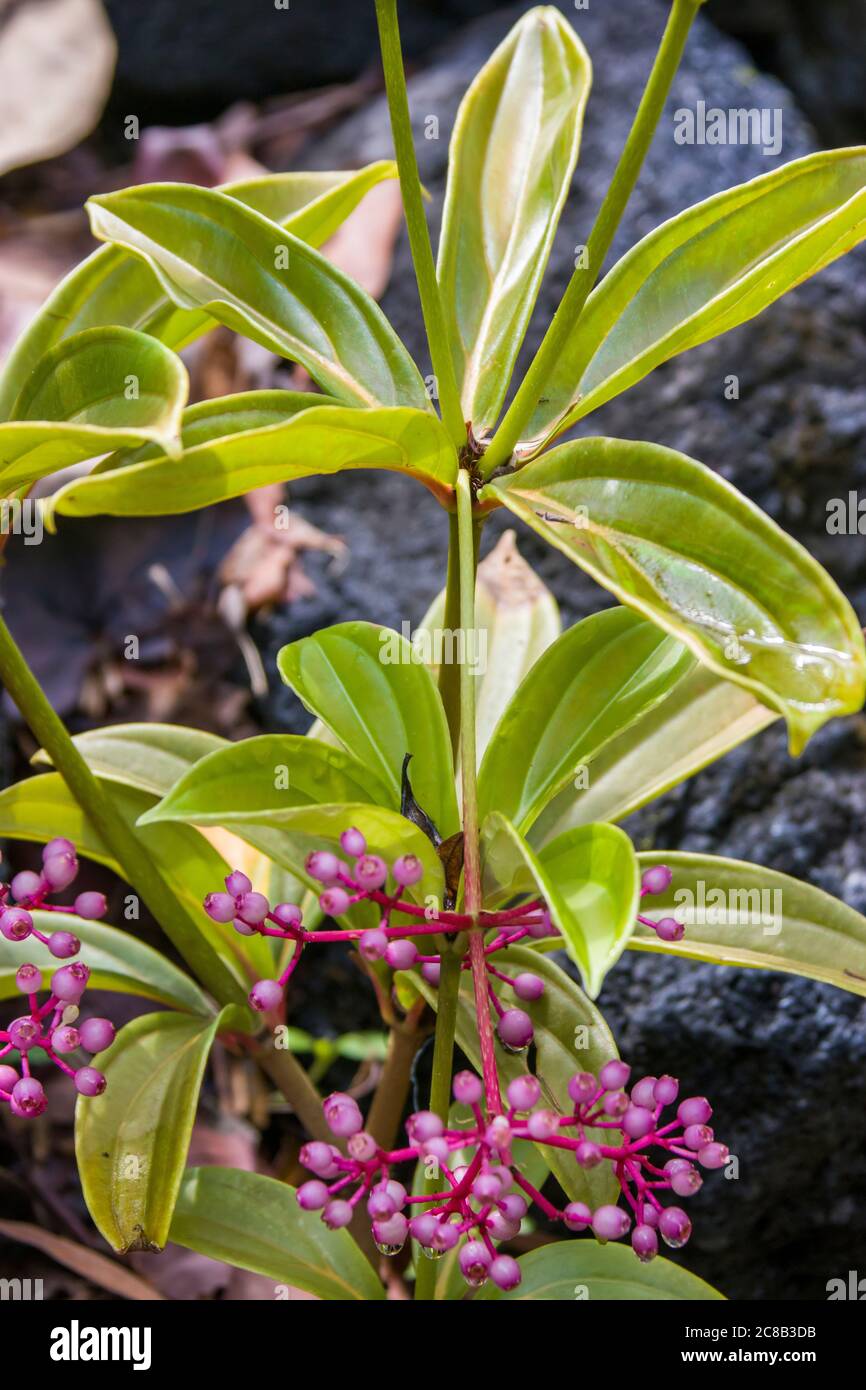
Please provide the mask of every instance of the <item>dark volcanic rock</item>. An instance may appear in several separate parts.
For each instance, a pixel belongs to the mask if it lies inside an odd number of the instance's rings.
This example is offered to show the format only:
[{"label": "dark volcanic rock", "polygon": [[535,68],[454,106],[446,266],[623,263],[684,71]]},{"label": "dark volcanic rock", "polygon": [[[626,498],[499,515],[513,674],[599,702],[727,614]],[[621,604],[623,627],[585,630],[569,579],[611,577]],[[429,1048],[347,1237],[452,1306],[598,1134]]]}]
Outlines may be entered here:
[{"label": "dark volcanic rock", "polygon": [[[639,1069],[677,1071],[687,1088],[713,1097],[719,1129],[742,1159],[740,1182],[710,1181],[695,1203],[696,1231],[685,1262],[734,1297],[824,1299],[826,1281],[859,1266],[866,1232],[866,1115],[863,1104],[866,1007],[858,998],[792,977],[709,967],[644,955],[628,957],[611,975],[602,998],[626,1054]],[[860,538],[827,536],[826,501],[864,484],[866,258],[859,250],[749,324],[666,366],[598,414],[585,432],[647,438],[682,449],[717,469],[808,545],[839,581],[862,613],[866,610],[866,551]],[[854,719],[824,732],[796,764],[786,754],[783,733],[775,727],[633,820],[630,828],[641,846],[685,847],[743,857],[800,875],[866,909],[864,739],[862,722]],[[678,209],[817,147],[787,90],[752,69],[741,49],[699,19],[641,180],[616,241],[615,255]],[[315,523],[348,536],[353,561],[339,578],[321,573],[318,599],[274,620],[264,638],[271,657],[280,642],[336,617],[416,623],[442,580],[446,530],[439,510],[422,490],[389,474],[309,481],[293,489],[294,500]],[[573,198],[566,209],[530,345],[535,346],[569,273],[574,246],[583,243],[625,136],[661,28],[661,8],[623,0],[573,16],[595,62],[595,79]],[[459,99],[468,81],[524,5],[472,25],[411,87],[423,180],[432,193],[434,222],[441,206],[447,141]],[[783,110],[784,149],[777,160],[752,147],[676,147],[672,111],[701,99],[719,107],[764,106]],[[313,168],[363,162],[391,151],[384,102],[374,102],[307,153]],[[556,592],[569,623],[608,601],[561,556],[521,531],[522,550]],[[385,306],[410,348],[427,363],[405,241]],[[296,728],[305,724],[297,703],[281,695],[271,713]],[[438,115],[441,139],[423,140],[424,117]],[[740,379],[740,400],[726,401],[723,382],[732,373]],[[498,515],[490,524],[487,545],[506,522]]]},{"label": "dark volcanic rock", "polygon": [[709,0],[707,14],[717,25],[746,44],[760,69],[775,73],[788,85],[824,140],[836,144],[861,143],[866,135],[866,47],[863,42],[864,7],[861,0],[822,0],[821,4],[800,0]]},{"label": "dark volcanic rock", "polygon": [[[186,124],[212,118],[236,101],[253,101],[354,78],[364,69],[379,62],[374,0],[220,0],[151,0],[145,5],[131,5],[121,0],[107,0],[106,7],[118,40],[118,61],[110,108],[113,113],[135,112],[144,124]],[[408,61],[424,60],[431,44],[443,41],[456,25],[495,9],[498,0],[413,0],[400,6],[401,30]]]}]

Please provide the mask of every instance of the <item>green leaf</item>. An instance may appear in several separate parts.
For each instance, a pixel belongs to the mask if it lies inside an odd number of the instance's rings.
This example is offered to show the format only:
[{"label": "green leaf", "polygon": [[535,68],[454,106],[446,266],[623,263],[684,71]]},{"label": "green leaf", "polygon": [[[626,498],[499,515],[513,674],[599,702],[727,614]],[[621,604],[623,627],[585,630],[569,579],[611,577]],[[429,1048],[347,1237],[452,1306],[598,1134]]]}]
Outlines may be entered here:
[{"label": "green leaf", "polygon": [[224,193],[188,185],[164,183],[139,186],[90,199],[87,205],[95,237],[117,244],[145,261],[173,302],[186,309],[198,309],[282,356],[302,364],[323,388],[352,405],[431,407],[422,377],[376,302],[316,251],[287,230]]},{"label": "green leaf", "polygon": [[268,484],[349,469],[380,468],[410,474],[426,485],[446,506],[451,497],[457,468],[455,452],[438,418],[428,413],[404,408],[359,411],[348,407],[318,406],[314,395],[309,408],[278,424],[246,430],[184,449],[177,458],[161,456],[71,481],[45,502],[45,524],[52,529],[56,515],[171,515],[195,510],[245,493]]},{"label": "green leaf", "polygon": [[[21,389],[45,352],[73,333],[93,327],[121,324],[142,330],[177,350],[214,326],[214,320],[200,310],[183,310],[171,305],[153,272],[141,261],[114,246],[103,246],[73,269],[55,289],[16,344],[5,365],[0,382],[0,418],[7,417]],[[382,161],[349,173],[276,174],[227,185],[224,191],[280,222],[284,221],[291,232],[315,247],[327,240],[375,182],[396,176],[396,166],[390,161]]]},{"label": "green leaf", "polygon": [[[339,840],[341,833],[350,826],[357,827],[365,835],[370,853],[379,854],[389,862],[403,854],[415,854],[424,864],[424,878],[415,889],[408,890],[408,896],[417,898],[432,895],[443,901],[444,877],[440,860],[431,842],[423,832],[397,812],[368,803],[341,803],[337,804],[287,806],[278,811],[268,808],[237,813],[225,811],[219,823],[256,847],[306,883],[314,883],[305,872],[305,860],[313,850],[328,848],[340,853]],[[159,829],[157,825],[149,825],[143,831]],[[242,938],[246,943],[260,938]]]},{"label": "green leaf", "polygon": [[866,150],[854,147],[811,155],[696,204],[654,230],[619,261],[592,295],[545,388],[545,400],[536,410],[520,453],[536,453],[554,436],[642,378],[663,361],[745,322],[792,288],[855,246],[866,234]]},{"label": "green leaf", "polygon": [[265,174],[227,184],[221,190],[274,222],[284,225],[297,237],[313,247],[319,247],[333,235],[371,189],[380,182],[398,178],[395,161],[380,160],[353,171],[309,171]]},{"label": "green leaf", "polygon": [[141,817],[140,824],[176,820],[202,825],[239,824],[248,814],[278,827],[283,812],[305,806],[363,801],[398,809],[399,801],[378,778],[354,758],[311,737],[292,735],[262,735],[224,746],[206,755],[185,773],[162,800]]},{"label": "green leaf", "polygon": [[42,357],[14,404],[14,419],[0,425],[0,492],[7,494],[55,471],[107,452],[158,440],[163,450],[175,450],[188,389],[187,373],[179,358],[152,338],[125,328],[97,328],[72,336]]},{"label": "green leaf", "polygon": [[[215,952],[237,983],[237,1001],[242,1002],[249,988],[249,966],[254,966],[258,974],[269,975],[274,961],[263,937],[241,937],[229,924],[214,923],[203,911],[202,902],[208,892],[218,889],[229,868],[222,857],[202,835],[188,826],[163,824],[136,828],[137,819],[152,805],[152,798],[132,787],[116,784],[110,792],[118,814],[138,836],[177,900],[173,920],[160,923],[193,972],[203,979]],[[13,785],[0,792],[0,836],[43,842],[61,834],[74,842],[80,854],[105,865],[123,877],[103,840],[82,812],[58,773],[46,773]]]},{"label": "green leaf", "polygon": [[464,412],[478,436],[494,425],[533,309],[578,154],[584,110],[591,85],[591,61],[573,29],[553,6],[538,6],[523,16],[478,74],[460,105],[451,146],[438,267]]},{"label": "green leaf", "polygon": [[305,1213],[298,1205],[293,1187],[264,1176],[236,1169],[211,1167],[189,1169],[183,1179],[171,1228],[171,1241],[227,1264],[259,1273],[285,1286],[300,1288],[328,1301],[383,1300],[385,1291],[369,1263],[345,1228],[330,1232],[317,1213]]},{"label": "green leaf", "polygon": [[[535,1052],[534,1071],[542,1085],[545,1104],[563,1114],[573,1112],[573,1102],[568,1098],[567,1080],[581,1069],[596,1072],[610,1059],[617,1056],[616,1044],[602,1015],[581,990],[550,957],[528,948],[512,947],[496,954],[497,968],[512,976],[528,970],[544,979],[545,993],[532,1007]],[[616,1199],[618,1184],[608,1163],[588,1171],[578,1167],[571,1152],[541,1145],[541,1154],[570,1200],[587,1202],[593,1208]],[[478,1034],[471,971],[462,972],[458,1005],[456,1040],[476,1070],[481,1071]],[[497,1066],[503,1088],[514,1078],[528,1073],[527,1056],[506,1053],[497,1042]],[[397,978],[408,979],[433,1008],[437,1008],[438,994],[417,971],[401,973]],[[588,1136],[604,1143],[603,1131],[587,1130]]]},{"label": "green leaf", "polygon": [[[53,912],[36,911],[33,915],[35,927],[45,935],[60,928],[73,932],[82,942],[82,958],[91,971],[90,987],[129,994],[201,1015],[212,1016],[213,1010],[206,996],[192,979],[160,953],[127,933],[102,923],[81,919],[70,913],[62,916]],[[0,999],[20,996],[15,984],[15,974],[22,961],[21,947],[0,937]],[[61,965],[34,936],[27,941],[27,959],[41,970],[47,987],[56,969]]]},{"label": "green leaf", "polygon": [[125,1026],[95,1064],[106,1074],[108,1085],[101,1097],[79,1097],[76,1108],[75,1144],[78,1169],[87,1206],[100,1233],[116,1251],[159,1250],[165,1247],[184,1168],[206,1063],[218,1030],[233,1027],[237,1011],[231,1006],[209,1021],[169,1012],[143,1015]]},{"label": "green leaf", "polygon": [[[527,672],[560,633],[561,624],[556,599],[519,554],[513,530],[507,530],[477,569],[475,631],[469,638],[477,644],[471,655],[474,661],[476,706],[476,740],[479,757],[483,754],[498,721]],[[445,590],[441,590],[412,637],[433,675],[437,677],[441,660],[454,660],[453,645],[460,637],[445,626]]]},{"label": "green leaf", "polygon": [[631,611],[619,607],[591,616],[564,633],[537,661],[510,702],[494,732],[481,765],[478,783],[479,813],[481,820],[493,809],[507,817],[524,834],[550,800],[563,789],[591,778],[594,759],[613,739],[661,701],[695,661],[686,648]]},{"label": "green leaf", "polygon": [[643,1265],[628,1246],[611,1242],[602,1245],[589,1237],[558,1241],[541,1247],[519,1258],[522,1281],[513,1291],[503,1292],[490,1281],[475,1295],[475,1301],[576,1301],[588,1300],[590,1304],[600,1301],[707,1301],[724,1299],[723,1295],[687,1270],[662,1257]]},{"label": "green leaf", "polygon": [[[73,740],[90,768],[102,779],[145,792],[158,799],[166,795],[190,768],[209,753],[229,746],[227,740],[197,729],[156,723],[109,726],[87,731]],[[250,844],[230,832],[205,831],[209,843],[235,868],[241,868],[251,879],[256,889],[275,901],[302,901],[304,886],[275,864],[261,849],[252,854]],[[305,920],[312,925],[317,909],[314,898],[304,903]],[[51,763],[41,749],[32,760],[37,766]]]},{"label": "green leaf", "polygon": [[415,798],[445,839],[459,829],[450,739],[444,709],[432,677],[406,638],[389,629],[368,623],[352,622],[332,626],[283,648],[277,656],[280,673],[310,711],[322,720],[350,753],[377,775],[389,789],[396,805],[400,805],[402,764],[407,753],[413,756],[408,770]]},{"label": "green leaf", "polygon": [[[238,433],[257,430],[284,423],[306,410],[324,405],[339,405],[335,398],[314,393],[277,390],[266,390],[239,393],[200,402],[186,408],[182,416],[180,434],[181,450],[188,450]],[[134,449],[125,449],[99,461],[91,472],[99,474],[164,457],[164,451],[157,444],[147,444]],[[173,467],[177,465],[180,455],[176,453],[170,459]]]},{"label": "green leaf", "polygon": [[740,685],[785,715],[794,754],[829,717],[857,711],[863,704],[866,654],[858,621],[846,598],[810,555],[732,486],[690,458],[658,445],[610,439],[584,439],[565,445],[484,490],[499,500],[625,603],[685,643],[715,672]]},{"label": "green leaf", "polygon": [[595,822],[620,820],[715,760],[774,721],[779,716],[754,699],[751,693],[721,678],[691,657],[691,665],[662,699],[603,747],[591,764],[587,787],[579,789],[571,785],[552,799],[529,830],[528,839],[536,848],[573,826]]},{"label": "green leaf", "polygon": [[[93,772],[109,781],[118,782],[158,798],[164,796],[192,765],[210,753],[229,746],[228,740],[198,729],[157,723],[112,724],[74,736],[73,742]],[[45,750],[39,750],[31,761],[38,766],[51,765]]]},{"label": "green leaf", "polygon": [[677,943],[663,943],[650,928],[638,925],[630,945],[639,950],[660,950],[701,961],[794,973],[832,984],[855,994],[866,997],[866,918],[840,900],[807,883],[755,864],[713,856],[678,852],[640,854],[641,870],[662,862],[673,870],[673,883],[666,893],[643,900],[641,914],[653,920],[672,915],[685,924],[685,936]]},{"label": "green leaf", "polygon": [[537,856],[511,823],[501,813],[493,812],[485,819],[482,829],[482,867],[486,900],[505,900],[536,891],[545,901],[553,921],[560,929],[567,952],[580,970],[584,986],[591,998],[597,997],[606,973],[620,956],[632,932],[639,903],[639,871],[631,841],[619,827],[602,824],[576,827],[555,839]]}]

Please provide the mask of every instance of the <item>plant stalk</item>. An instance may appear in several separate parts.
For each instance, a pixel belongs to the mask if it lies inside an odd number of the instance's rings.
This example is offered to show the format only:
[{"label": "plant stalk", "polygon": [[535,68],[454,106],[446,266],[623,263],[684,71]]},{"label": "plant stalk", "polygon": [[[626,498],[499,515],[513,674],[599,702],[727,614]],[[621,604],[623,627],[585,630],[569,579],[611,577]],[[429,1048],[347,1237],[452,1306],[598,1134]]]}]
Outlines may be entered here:
[{"label": "plant stalk", "polygon": [[489,477],[494,469],[508,462],[544,392],[549,378],[580,318],[589,295],[597,279],[639,175],[664,107],[670,87],[679,65],[690,29],[702,0],[673,0],[671,12],[647,83],[625,145],[587,243],[587,266],[576,269],[540,346],[500,426],[490,443],[483,460],[484,477]]},{"label": "plant stalk", "polygon": [[[460,627],[460,587],[458,525],[456,513],[449,513],[449,542],[443,625],[445,632],[451,634]],[[460,735],[460,709],[459,668],[455,662],[443,660],[438,673],[438,685],[450,732],[454,763],[456,768],[458,758]],[[453,643],[442,642],[442,653],[453,653]]]},{"label": "plant stalk", "polygon": [[[483,930],[478,923],[482,903],[477,770],[475,675],[465,660],[460,669],[462,810],[464,835],[464,905],[466,914],[474,919],[476,926],[469,929],[469,948],[486,1099],[489,1112],[498,1114],[502,1108],[495,1057],[495,1047],[489,1000]],[[460,559],[460,608],[461,628],[465,635],[474,629],[478,530],[473,517],[473,499],[471,478],[467,470],[461,469],[457,484],[457,505]]]},{"label": "plant stalk", "polygon": [[325,1121],[321,1096],[302,1065],[289,1050],[275,1048],[273,1038],[270,1038],[255,1051],[255,1059],[286,1100],[311,1138],[333,1144],[333,1136]]},{"label": "plant stalk", "polygon": [[376,8],[380,45],[391,124],[407,227],[433,370],[436,379],[443,421],[458,451],[466,442],[467,434],[424,207],[413,137],[399,31],[396,0],[376,0]]},{"label": "plant stalk", "polygon": [[386,1058],[367,1119],[367,1128],[382,1149],[391,1150],[395,1145],[411,1083],[412,1068],[419,1044],[417,1021],[410,1016],[405,1022],[391,1027]]},{"label": "plant stalk", "polygon": [[[244,991],[202,935],[188,932],[186,916],[142,845],[118,813],[104,787],[89,768],[29,668],[6,623],[0,615],[0,680],[80,807],[111,852],[122,873],[199,978],[220,1004],[246,1004]],[[183,913],[183,926],[178,922]]]},{"label": "plant stalk", "polygon": [[[462,957],[455,946],[443,948],[440,955],[441,963],[429,1108],[447,1123],[450,1111],[453,1058]],[[417,1261],[414,1298],[419,1301],[430,1301],[435,1298],[436,1264],[422,1255]],[[442,1179],[428,1178],[425,1185],[428,1192],[438,1191]]]}]

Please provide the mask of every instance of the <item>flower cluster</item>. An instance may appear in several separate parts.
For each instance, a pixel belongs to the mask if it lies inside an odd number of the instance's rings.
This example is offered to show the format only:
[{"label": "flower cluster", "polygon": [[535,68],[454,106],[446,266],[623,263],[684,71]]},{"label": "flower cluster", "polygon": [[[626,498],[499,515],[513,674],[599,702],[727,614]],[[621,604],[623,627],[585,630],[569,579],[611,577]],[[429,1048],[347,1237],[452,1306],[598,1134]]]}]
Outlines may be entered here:
[{"label": "flower cluster", "polygon": [[[660,1237],[671,1249],[683,1247],[691,1233],[691,1221],[680,1205],[662,1205],[661,1193],[687,1198],[702,1186],[701,1170],[723,1167],[729,1154],[708,1125],[713,1110],[704,1096],[682,1099],[672,1119],[663,1115],[677,1100],[680,1085],[672,1076],[644,1076],[626,1091],[631,1068],[614,1058],[597,1075],[577,1072],[567,1083],[572,1109],[565,1114],[543,1105],[541,1084],[534,1075],[516,1077],[507,1088],[508,1109],[494,1114],[483,1108],[484,1085],[473,1072],[463,1071],[453,1078],[453,1100],[471,1111],[472,1119],[466,1128],[449,1128],[437,1114],[416,1111],[407,1122],[408,1147],[386,1152],[364,1128],[360,1108],[350,1096],[335,1092],[324,1103],[325,1118],[335,1138],[345,1141],[347,1152],[321,1140],[305,1144],[300,1161],[317,1176],[299,1187],[296,1199],[305,1211],[318,1211],[332,1230],[349,1224],[356,1208],[364,1201],[377,1246],[384,1255],[397,1253],[410,1235],[430,1259],[459,1248],[457,1258],[467,1284],[478,1287],[488,1279],[506,1291],[521,1282],[517,1260],[497,1250],[497,1243],[514,1239],[532,1202],[549,1218],[576,1232],[590,1229],[599,1240],[617,1240],[631,1231],[631,1246],[644,1263],[658,1255]],[[577,1200],[560,1210],[530,1183],[513,1160],[512,1149],[518,1139],[570,1152],[584,1171],[609,1163],[628,1207],[605,1203],[594,1210]],[[433,1194],[410,1195],[391,1170],[409,1162],[435,1168],[443,1189]]]},{"label": "flower cluster", "polygon": [[[683,1099],[672,1119],[662,1113],[678,1099],[678,1082],[671,1077],[643,1077],[627,1092],[630,1068],[614,1059],[597,1074],[577,1073],[568,1083],[569,1111],[543,1105],[541,1082],[531,1074],[512,1080],[502,1104],[493,1041],[493,1019],[500,1046],[514,1054],[528,1048],[534,1037],[532,1018],[524,1008],[544,995],[544,979],[530,971],[509,975],[495,963],[498,953],[517,944],[559,934],[542,898],[475,916],[421,906],[406,893],[423,879],[423,864],[411,853],[390,864],[369,849],[360,830],[348,827],[339,838],[344,857],[329,850],[314,851],[306,861],[307,872],[323,886],[318,901],[325,916],[338,919],[362,901],[375,904],[381,917],[376,927],[308,930],[295,903],[271,904],[240,870],[227,875],[224,892],[210,893],[203,904],[211,918],[246,935],[257,933],[294,942],[292,957],[279,979],[258,981],[249,995],[251,1005],[262,1013],[277,1009],[307,944],[328,941],[354,941],[366,962],[384,962],[395,970],[417,969],[432,987],[440,983],[441,955],[423,950],[424,937],[466,933],[471,945],[460,966],[473,972],[483,1076],[463,1071],[453,1079],[454,1100],[472,1112],[466,1127],[451,1128],[434,1112],[419,1111],[408,1118],[409,1146],[386,1152],[364,1128],[362,1112],[352,1097],[336,1092],[323,1103],[327,1124],[344,1148],[318,1140],[304,1145],[301,1161],[315,1176],[297,1190],[302,1209],[319,1212],[332,1230],[348,1225],[360,1203],[365,1203],[377,1246],[384,1253],[397,1253],[410,1235],[431,1259],[455,1249],[462,1273],[471,1286],[489,1279],[504,1290],[516,1287],[521,1275],[515,1258],[499,1252],[496,1245],[517,1235],[530,1203],[571,1231],[591,1230],[601,1240],[619,1239],[629,1233],[637,1258],[646,1261],[658,1254],[659,1238],[675,1249],[687,1242],[692,1225],[680,1205],[662,1206],[661,1193],[687,1198],[702,1185],[701,1168],[722,1167],[729,1154],[707,1125],[712,1110],[703,1096]],[[595,1210],[575,1200],[560,1210],[529,1182],[511,1156],[519,1139],[570,1152],[581,1169],[608,1164],[626,1205],[602,1204]],[[434,1165],[442,1183],[437,1193],[410,1195],[393,1170],[420,1163]],[[643,873],[640,897],[665,893],[673,880],[670,869],[659,864]],[[637,918],[667,942],[682,939],[683,927],[674,917]],[[514,998],[505,1004],[499,996],[505,986]]]},{"label": "flower cluster", "polygon": [[[382,960],[396,970],[419,969],[424,979],[436,988],[440,981],[441,955],[419,950],[418,939],[428,935],[466,931],[477,924],[469,915],[443,910],[434,913],[405,898],[403,891],[418,884],[424,875],[421,860],[410,854],[398,857],[390,867],[380,855],[369,853],[364,835],[356,827],[344,830],[339,841],[347,860],[330,851],[315,851],[305,861],[308,873],[324,886],[318,901],[327,917],[340,918],[359,902],[370,901],[382,910],[379,925],[369,929],[306,930],[299,906],[281,902],[272,909],[266,896],[253,890],[249,877],[237,869],[225,879],[225,891],[209,893],[203,907],[214,922],[231,923],[241,935],[259,934],[294,941],[296,949],[280,978],[259,980],[248,995],[251,1006],[262,1013],[277,1009],[283,1001],[285,990],[307,944],[331,941],[356,941],[361,955],[369,962]],[[544,980],[530,971],[511,976],[496,968],[492,956],[523,941],[559,935],[543,900],[536,899],[516,908],[478,914],[477,925],[488,937],[483,949],[487,996],[497,1018],[496,1032],[504,1048],[516,1053],[528,1048],[535,1036],[531,1016],[516,1003],[503,1004],[493,982],[509,987],[516,1001],[529,1004],[544,994]],[[665,892],[672,880],[671,870],[657,865],[643,873],[641,896]],[[656,922],[640,915],[638,920],[654,929],[664,941],[680,940],[684,927],[672,917]],[[411,919],[407,924],[391,925],[397,913]],[[473,968],[468,956],[461,962],[464,971]]]},{"label": "flower cluster", "polygon": [[[17,944],[32,937],[40,941],[56,959],[67,962],[53,972],[48,999],[41,1005],[37,997],[43,986],[42,972],[33,964],[23,963],[16,972],[16,987],[28,998],[29,1012],[13,1020],[5,1030],[0,1030],[0,1099],[16,1116],[32,1118],[44,1113],[47,1103],[43,1085],[32,1073],[30,1053],[40,1047],[51,1062],[72,1079],[79,1094],[89,1096],[101,1094],[107,1085],[104,1075],[90,1065],[73,1066],[63,1059],[81,1049],[93,1054],[103,1051],[114,1038],[115,1029],[108,1019],[90,1018],[78,1024],[79,1005],[91,973],[86,965],[74,959],[82,948],[79,939],[66,929],[45,934],[38,930],[31,915],[34,910],[73,913],[87,919],[99,919],[108,908],[104,896],[96,891],[79,893],[72,907],[47,903],[47,897],[68,887],[79,872],[75,846],[66,838],[56,838],[44,847],[42,872],[22,871],[14,876],[10,885],[0,885],[0,934]],[[19,1070],[10,1063],[17,1052]]]}]

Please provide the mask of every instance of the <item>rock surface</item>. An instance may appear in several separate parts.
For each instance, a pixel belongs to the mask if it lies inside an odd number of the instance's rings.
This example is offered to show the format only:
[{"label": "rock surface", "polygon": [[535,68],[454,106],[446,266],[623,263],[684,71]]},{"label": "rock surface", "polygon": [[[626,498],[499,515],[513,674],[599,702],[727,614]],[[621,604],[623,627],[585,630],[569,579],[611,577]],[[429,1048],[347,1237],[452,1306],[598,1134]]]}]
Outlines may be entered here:
[{"label": "rock surface", "polygon": [[[863,1101],[866,1049],[866,1004],[856,997],[794,977],[701,966],[656,956],[630,955],[612,972],[601,998],[626,1055],[639,1070],[674,1070],[689,1089],[713,1098],[719,1130],[742,1160],[739,1182],[709,1181],[694,1203],[695,1233],[684,1262],[736,1299],[824,1299],[826,1281],[859,1266],[866,1232],[866,1112]],[[865,484],[866,256],[859,250],[754,321],[666,366],[599,412],[585,432],[653,439],[692,454],[725,475],[810,548],[866,614],[866,551],[862,538],[827,535],[826,502]],[[691,848],[742,857],[807,878],[866,910],[864,723],[856,718],[822,732],[799,762],[791,761],[776,727],[634,819],[629,827],[641,847]],[[614,248],[618,256],[640,235],[689,204],[817,147],[788,90],[753,70],[741,49],[699,18],[659,131]],[[340,577],[320,572],[318,598],[274,619],[262,637],[271,659],[282,642],[336,618],[362,617],[394,625],[417,622],[443,578],[445,520],[425,491],[390,475],[370,475],[308,481],[293,488],[294,501],[314,523],[350,539],[352,562]],[[583,243],[624,139],[658,37],[661,10],[635,1],[593,6],[575,19],[596,67],[574,195],[565,211],[531,342],[534,347],[567,278],[575,245]],[[423,180],[431,193],[434,222],[441,206],[448,134],[464,87],[524,5],[473,24],[411,86]],[[699,99],[711,105],[782,108],[784,141],[778,160],[753,147],[674,145],[672,112]],[[390,147],[384,103],[376,100],[307,153],[313,168],[380,158]],[[560,555],[521,530],[521,550],[554,589],[568,623],[605,605],[608,599]],[[427,362],[405,240],[384,307],[421,363]],[[290,727],[303,728],[307,719],[287,692],[277,692],[268,715]],[[439,116],[440,140],[422,139],[424,117]],[[725,377],[739,376],[740,399],[724,399]],[[493,518],[487,546],[506,522]]]},{"label": "rock surface", "polygon": [[[185,0],[180,8],[175,0],[149,0],[148,5],[130,5],[121,0],[107,0],[106,7],[118,40],[118,61],[111,101],[111,112],[135,112],[144,124],[187,124],[220,115],[234,101],[252,101],[355,78],[361,70],[379,63],[374,0],[267,0],[252,5],[248,0]],[[410,61],[423,60],[431,45],[442,41],[458,24],[495,9],[498,0],[414,0],[399,7],[405,51]]]},{"label": "rock surface", "polygon": [[789,0],[710,0],[706,13],[714,23],[746,44],[759,67],[780,77],[793,91],[802,107],[826,141],[836,144],[853,144],[862,142],[866,133],[866,48],[863,43],[863,6],[860,0],[822,0],[821,5]]}]

